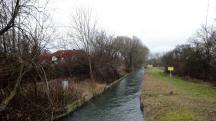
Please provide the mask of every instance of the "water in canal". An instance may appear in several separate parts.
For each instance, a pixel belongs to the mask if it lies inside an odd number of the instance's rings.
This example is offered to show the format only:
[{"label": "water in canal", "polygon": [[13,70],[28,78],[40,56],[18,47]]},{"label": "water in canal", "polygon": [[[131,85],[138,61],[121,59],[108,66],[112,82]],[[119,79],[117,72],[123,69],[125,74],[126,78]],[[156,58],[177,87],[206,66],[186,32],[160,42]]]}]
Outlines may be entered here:
[{"label": "water in canal", "polygon": [[78,110],[70,115],[62,119],[61,121],[144,121],[143,114],[140,109],[140,102],[139,98],[144,72],[145,71],[142,69],[130,75],[129,76],[118,83],[101,95],[95,98]]}]

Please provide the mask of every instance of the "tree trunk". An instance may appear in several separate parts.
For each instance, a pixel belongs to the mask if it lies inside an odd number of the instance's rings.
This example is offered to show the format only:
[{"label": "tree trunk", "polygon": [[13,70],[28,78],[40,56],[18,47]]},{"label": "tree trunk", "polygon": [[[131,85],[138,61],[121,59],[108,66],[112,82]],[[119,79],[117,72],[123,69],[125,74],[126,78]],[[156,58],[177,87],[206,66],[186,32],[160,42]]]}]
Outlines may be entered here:
[{"label": "tree trunk", "polygon": [[89,72],[91,80],[94,81],[94,77],[93,73],[92,66],[91,58],[89,57],[88,56],[89,68]]}]

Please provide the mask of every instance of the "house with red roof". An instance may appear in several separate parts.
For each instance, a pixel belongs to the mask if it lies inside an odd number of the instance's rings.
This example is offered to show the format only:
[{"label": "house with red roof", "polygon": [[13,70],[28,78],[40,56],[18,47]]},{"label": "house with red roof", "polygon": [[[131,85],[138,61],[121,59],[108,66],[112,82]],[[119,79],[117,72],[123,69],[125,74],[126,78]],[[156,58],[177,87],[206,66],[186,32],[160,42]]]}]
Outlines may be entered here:
[{"label": "house with red roof", "polygon": [[82,50],[77,50],[73,49],[75,50],[60,50],[53,53],[47,53],[41,54],[38,58],[38,62],[42,64],[50,64],[54,63],[55,64],[69,62],[75,62],[79,61],[80,58],[84,56],[84,51]]}]

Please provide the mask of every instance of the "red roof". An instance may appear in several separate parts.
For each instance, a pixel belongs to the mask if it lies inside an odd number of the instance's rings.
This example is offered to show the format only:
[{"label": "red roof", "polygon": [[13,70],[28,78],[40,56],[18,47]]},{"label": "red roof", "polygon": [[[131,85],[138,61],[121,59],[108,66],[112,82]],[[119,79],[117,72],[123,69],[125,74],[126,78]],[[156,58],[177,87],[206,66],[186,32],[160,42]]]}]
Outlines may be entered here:
[{"label": "red roof", "polygon": [[58,58],[70,59],[70,58],[74,56],[80,55],[85,52],[82,50],[60,50],[58,51],[57,51],[53,53],[47,53],[41,54],[38,58],[38,62],[43,63],[44,61],[50,63],[52,62],[52,57],[54,56]]},{"label": "red roof", "polygon": [[60,50],[56,52],[51,55],[58,57],[59,58],[69,58],[76,55],[79,55],[84,52],[81,50]]},{"label": "red roof", "polygon": [[41,62],[45,61],[49,63],[53,62],[52,61],[52,54],[50,53],[44,53],[38,56],[38,62],[43,63]]}]

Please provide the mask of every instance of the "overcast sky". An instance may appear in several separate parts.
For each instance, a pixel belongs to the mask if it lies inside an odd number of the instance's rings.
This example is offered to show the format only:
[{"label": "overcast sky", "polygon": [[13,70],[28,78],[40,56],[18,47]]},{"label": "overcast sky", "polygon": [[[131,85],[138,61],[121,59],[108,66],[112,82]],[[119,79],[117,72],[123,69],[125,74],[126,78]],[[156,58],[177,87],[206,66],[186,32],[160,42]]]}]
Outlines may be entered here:
[{"label": "overcast sky", "polygon": [[[132,36],[134,35],[142,39],[143,44],[147,45],[151,52],[164,52],[174,48],[176,45],[184,43],[200,28],[201,24],[204,24],[206,19],[208,0],[50,0],[49,8],[52,16],[53,16],[53,21],[57,28],[58,29],[62,29],[62,26],[68,26],[71,22],[71,17],[74,11],[78,8],[84,8],[91,9],[93,13],[97,16],[98,24],[101,27],[106,30],[111,34]],[[209,12],[208,17],[208,24],[213,24],[216,17],[216,0],[210,0]]]}]

